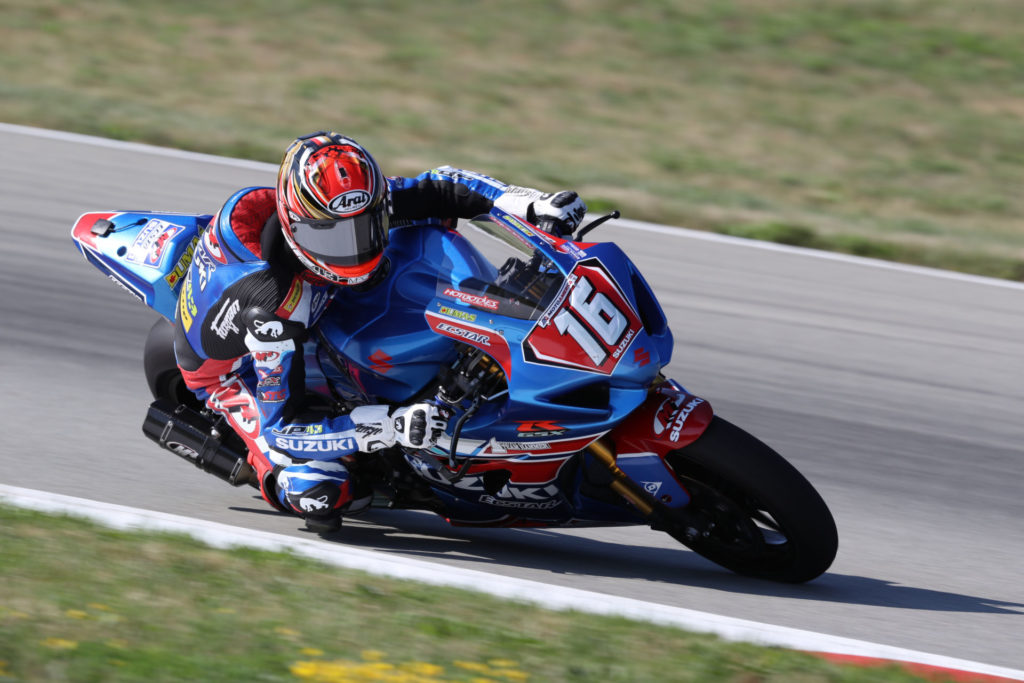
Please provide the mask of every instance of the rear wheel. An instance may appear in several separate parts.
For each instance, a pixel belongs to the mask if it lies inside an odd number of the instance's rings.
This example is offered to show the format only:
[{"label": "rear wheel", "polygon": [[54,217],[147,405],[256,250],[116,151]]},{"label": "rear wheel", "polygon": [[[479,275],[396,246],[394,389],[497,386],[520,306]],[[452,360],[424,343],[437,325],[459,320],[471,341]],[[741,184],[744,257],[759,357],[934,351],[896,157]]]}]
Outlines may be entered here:
[{"label": "rear wheel", "polygon": [[144,367],[147,383],[154,398],[165,398],[176,404],[183,404],[198,411],[204,406],[187,387],[177,365],[174,350],[174,325],[161,317],[152,326],[147,337],[144,352]]},{"label": "rear wheel", "polygon": [[706,432],[694,443],[667,456],[667,460],[679,481],[692,496],[686,510],[703,523],[704,532],[695,538],[685,538],[682,532],[672,534],[696,552],[718,564],[740,574],[787,582],[805,582],[819,576],[831,565],[838,548],[837,530],[832,515],[816,490],[797,470],[771,448],[741,429],[715,415]]}]

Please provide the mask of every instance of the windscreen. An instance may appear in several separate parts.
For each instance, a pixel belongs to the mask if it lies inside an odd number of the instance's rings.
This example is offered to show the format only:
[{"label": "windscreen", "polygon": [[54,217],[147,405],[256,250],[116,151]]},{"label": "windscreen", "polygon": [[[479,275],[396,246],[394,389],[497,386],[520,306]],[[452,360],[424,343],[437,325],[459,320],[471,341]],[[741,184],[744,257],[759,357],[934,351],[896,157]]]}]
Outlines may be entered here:
[{"label": "windscreen", "polygon": [[472,308],[522,319],[537,319],[555,297],[564,282],[564,277],[551,261],[508,227],[487,220],[460,224],[459,237],[448,245],[444,262],[439,272],[438,295],[457,300]]}]

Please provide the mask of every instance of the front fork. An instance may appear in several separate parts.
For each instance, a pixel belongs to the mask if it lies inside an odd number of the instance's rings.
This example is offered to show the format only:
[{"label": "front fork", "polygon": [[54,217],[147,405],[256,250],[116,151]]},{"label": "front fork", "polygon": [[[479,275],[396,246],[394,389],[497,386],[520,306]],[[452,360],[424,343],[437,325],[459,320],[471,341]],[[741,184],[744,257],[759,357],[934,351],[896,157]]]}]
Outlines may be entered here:
[{"label": "front fork", "polygon": [[666,531],[686,543],[709,533],[708,522],[684,506],[671,508],[627,474],[617,463],[617,453],[641,453],[654,454],[661,458],[667,476],[676,477],[664,459],[669,452],[690,444],[700,436],[711,422],[713,412],[708,402],[691,394],[672,379],[652,387],[647,400],[628,418],[608,435],[591,443],[586,449],[594,460],[605,468],[609,476],[607,486],[637,509],[655,530]]},{"label": "front fork", "polygon": [[706,534],[705,523],[692,514],[685,508],[671,508],[650,493],[621,469],[617,466],[615,454],[604,440],[599,439],[589,445],[587,449],[594,459],[606,468],[611,478],[607,486],[636,508],[644,517],[655,531],[667,531],[687,543]]}]

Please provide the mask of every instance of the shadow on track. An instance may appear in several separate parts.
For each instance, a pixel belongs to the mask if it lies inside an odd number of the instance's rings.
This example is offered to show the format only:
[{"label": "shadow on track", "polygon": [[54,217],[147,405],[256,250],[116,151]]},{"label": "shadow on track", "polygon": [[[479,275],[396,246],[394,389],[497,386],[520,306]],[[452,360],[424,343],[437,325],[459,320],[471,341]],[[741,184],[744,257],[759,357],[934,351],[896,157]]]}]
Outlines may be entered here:
[{"label": "shadow on track", "polygon": [[[346,520],[341,531],[320,537],[325,541],[386,553],[399,553],[441,562],[455,560],[479,565],[474,568],[484,571],[504,565],[561,574],[668,583],[720,591],[803,600],[931,611],[997,614],[1024,614],[1024,604],[901,585],[866,577],[828,573],[807,584],[781,584],[738,576],[708,561],[680,545],[678,549],[643,546],[596,540],[545,529],[521,529],[454,527],[430,513],[376,509]],[[283,516],[268,508],[230,507],[233,511]],[[302,529],[302,522],[295,517],[295,529]]]}]

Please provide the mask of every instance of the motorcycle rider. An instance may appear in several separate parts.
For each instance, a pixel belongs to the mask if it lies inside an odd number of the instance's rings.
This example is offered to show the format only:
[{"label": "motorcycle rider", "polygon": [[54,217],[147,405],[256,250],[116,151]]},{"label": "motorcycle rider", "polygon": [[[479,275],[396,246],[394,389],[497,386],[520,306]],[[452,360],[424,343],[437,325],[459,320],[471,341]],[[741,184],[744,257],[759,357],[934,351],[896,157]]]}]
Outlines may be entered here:
[{"label": "motorcycle rider", "polygon": [[278,510],[303,516],[309,529],[325,532],[339,527],[341,515],[367,507],[371,498],[350,476],[346,461],[356,452],[370,453],[396,445],[427,449],[447,427],[447,421],[431,403],[406,406],[362,405],[344,414],[334,414],[306,392],[302,344],[339,287],[373,288],[387,278],[388,229],[430,219],[470,218],[497,208],[548,225],[558,234],[572,233],[587,209],[575,192],[543,193],[534,189],[505,184],[477,173],[445,166],[412,177],[385,177],[374,158],[354,140],[334,132],[319,131],[296,139],[286,150],[278,174],[277,187],[248,187],[231,196],[203,233],[180,293],[175,324],[175,355],[187,386],[211,409],[222,415],[248,446],[248,462],[256,472],[263,498]]}]

